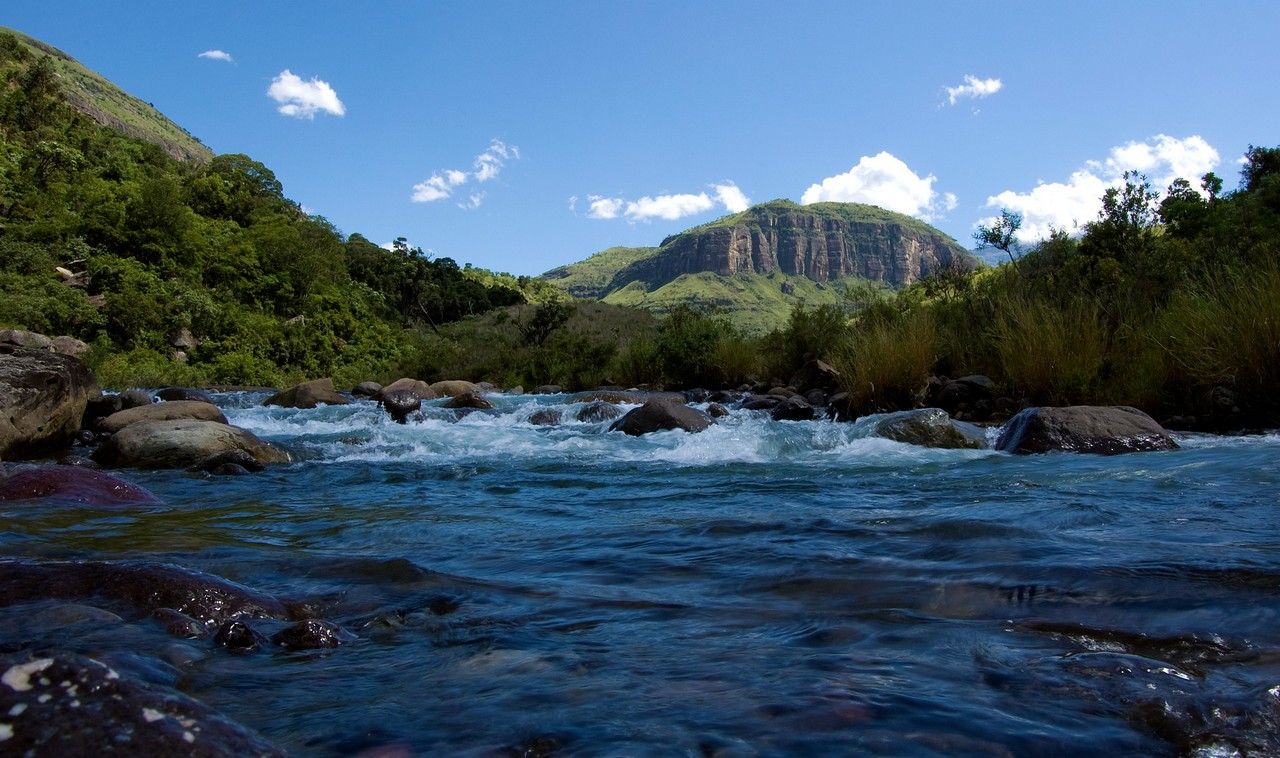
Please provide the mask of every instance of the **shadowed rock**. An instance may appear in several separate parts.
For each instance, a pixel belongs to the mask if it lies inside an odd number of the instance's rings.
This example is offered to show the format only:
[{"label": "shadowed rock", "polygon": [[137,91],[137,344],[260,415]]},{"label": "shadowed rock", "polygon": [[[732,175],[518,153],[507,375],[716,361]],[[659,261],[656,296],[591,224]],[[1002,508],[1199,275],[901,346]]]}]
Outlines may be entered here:
[{"label": "shadowed rock", "polygon": [[13,654],[0,656],[0,675],[7,686],[0,686],[0,713],[4,728],[0,751],[10,755],[81,756],[115,754],[155,756],[280,756],[284,754],[251,730],[227,719],[210,708],[175,691],[125,678],[101,662],[67,652],[48,655]]},{"label": "shadowed rock", "polygon": [[131,424],[109,438],[92,454],[93,459],[106,465],[142,468],[186,468],[199,464],[217,454],[237,450],[244,450],[262,464],[287,463],[291,459],[287,453],[263,441],[244,429],[213,421],[193,420],[149,421]]},{"label": "shadowed rock", "polygon": [[1061,451],[1109,455],[1132,452],[1176,449],[1178,445],[1158,423],[1138,409],[1122,406],[1030,407],[1017,414],[1003,429],[996,445],[998,450],[1018,454],[1028,454]]},{"label": "shadowed rock", "polygon": [[99,395],[97,384],[88,368],[78,359],[45,350],[11,348],[0,348],[0,459],[32,457],[70,445],[79,429],[89,400]]},{"label": "shadowed rock", "polygon": [[338,405],[344,405],[350,403],[349,399],[337,392],[331,378],[324,378],[302,383],[278,392],[263,401],[263,406],[278,406],[290,408],[311,409],[321,404]]},{"label": "shadowed rock", "polygon": [[241,620],[234,620],[223,623],[214,634],[214,643],[230,652],[239,653],[250,653],[260,649],[266,645],[268,639]]},{"label": "shadowed rock", "polygon": [[212,403],[212,398],[208,393],[198,389],[175,387],[167,387],[157,391],[157,396],[160,400],[168,402],[185,400]]},{"label": "shadowed rock", "polygon": [[612,424],[609,431],[621,431],[629,435],[638,436],[655,431],[677,429],[692,433],[703,431],[711,425],[710,417],[700,411],[678,403],[663,399],[650,399],[640,407],[632,410]]},{"label": "shadowed rock", "polygon": [[216,454],[201,462],[190,470],[197,471],[204,471],[212,473],[221,467],[230,465],[237,466],[244,469],[246,473],[261,471],[266,467],[249,453],[243,450],[236,449]]},{"label": "shadowed rock", "polygon": [[803,397],[791,396],[779,403],[773,410],[771,415],[774,421],[804,421],[814,419],[816,414],[814,407],[807,402]]},{"label": "shadowed rock", "polygon": [[288,649],[300,650],[308,649],[331,648],[357,640],[355,635],[330,622],[318,619],[307,619],[298,622],[278,632],[270,638],[272,642]]},{"label": "shadowed rock", "polygon": [[829,393],[839,390],[841,379],[841,373],[830,365],[820,360],[810,360],[798,371],[791,378],[790,385],[797,388],[804,393],[814,389],[819,389]]},{"label": "shadowed rock", "polygon": [[970,425],[968,429],[963,429],[956,424],[943,409],[927,408],[889,414],[875,423],[874,434],[880,437],[923,447],[950,449],[978,449],[985,446],[981,430]]},{"label": "shadowed rock", "polygon": [[211,421],[226,424],[227,420],[218,407],[206,402],[186,400],[180,400],[139,406],[116,412],[97,422],[96,427],[99,431],[113,434],[135,423],[152,421],[193,420]]},{"label": "shadowed rock", "polygon": [[544,409],[540,409],[531,414],[528,420],[530,424],[540,426],[547,426],[561,423],[562,415],[560,409],[549,408]]},{"label": "shadowed rock", "polygon": [[0,501],[12,501],[50,498],[94,505],[117,505],[159,502],[157,498],[145,489],[100,471],[80,466],[44,465],[20,470],[0,481]]},{"label": "shadowed rock", "polygon": [[369,381],[358,383],[352,390],[353,396],[362,397],[376,398],[382,390],[383,386],[377,382]]}]

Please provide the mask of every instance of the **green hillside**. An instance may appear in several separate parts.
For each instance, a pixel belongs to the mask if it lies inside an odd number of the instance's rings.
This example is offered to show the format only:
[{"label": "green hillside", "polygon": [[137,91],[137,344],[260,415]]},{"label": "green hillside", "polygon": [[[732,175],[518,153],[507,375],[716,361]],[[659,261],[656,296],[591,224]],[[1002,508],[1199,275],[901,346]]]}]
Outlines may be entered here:
[{"label": "green hillside", "polygon": [[586,299],[602,299],[609,291],[613,280],[617,273],[632,263],[651,257],[660,250],[656,247],[612,247],[597,253],[582,261],[557,268],[544,273],[541,277],[575,297]]},{"label": "green hillside", "polygon": [[856,203],[824,202],[802,205],[786,199],[776,199],[771,201],[755,205],[741,212],[724,216],[709,222],[686,230],[663,241],[663,246],[677,236],[699,233],[720,228],[743,226],[749,229],[759,229],[761,217],[795,212],[817,217],[824,220],[852,223],[895,224],[920,234],[941,234],[938,230],[919,219],[876,206]]},{"label": "green hillside", "polygon": [[132,137],[160,146],[167,154],[179,160],[205,162],[212,158],[213,152],[196,138],[166,117],[153,106],[126,93],[64,52],[15,30],[0,26],[0,33],[10,45],[16,43],[36,58],[49,58],[64,98],[68,105],[102,125],[110,127]]}]

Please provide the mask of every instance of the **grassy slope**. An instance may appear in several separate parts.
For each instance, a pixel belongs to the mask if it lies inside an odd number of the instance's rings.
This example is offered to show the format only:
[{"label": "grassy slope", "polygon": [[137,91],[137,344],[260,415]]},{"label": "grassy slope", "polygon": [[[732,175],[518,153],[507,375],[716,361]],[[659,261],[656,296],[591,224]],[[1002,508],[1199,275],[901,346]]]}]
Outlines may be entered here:
[{"label": "grassy slope", "polygon": [[[734,324],[749,332],[761,334],[784,325],[794,305],[801,300],[809,306],[844,303],[846,288],[853,288],[860,292],[888,292],[887,288],[855,278],[822,284],[801,276],[793,276],[775,272],[770,274],[742,273],[727,277],[708,272],[685,274],[648,293],[641,282],[634,282],[610,293],[602,299],[605,303],[640,308],[657,313],[665,313],[681,303],[714,308],[727,315]],[[784,293],[783,287],[787,283],[791,284],[792,294]]]},{"label": "grassy slope", "polygon": [[579,298],[602,299],[608,292],[608,288],[613,278],[620,270],[634,262],[650,257],[658,253],[659,247],[612,247],[597,253],[582,261],[557,268],[543,274],[542,278],[549,280],[556,286]]},{"label": "grassy slope", "polygon": [[72,106],[102,124],[116,129],[128,135],[160,146],[172,156],[181,160],[208,161],[213,153],[196,138],[167,118],[151,105],[129,95],[101,76],[90,70],[62,51],[12,29],[0,26],[0,33],[12,34],[35,54],[50,57],[54,63],[68,101]]}]

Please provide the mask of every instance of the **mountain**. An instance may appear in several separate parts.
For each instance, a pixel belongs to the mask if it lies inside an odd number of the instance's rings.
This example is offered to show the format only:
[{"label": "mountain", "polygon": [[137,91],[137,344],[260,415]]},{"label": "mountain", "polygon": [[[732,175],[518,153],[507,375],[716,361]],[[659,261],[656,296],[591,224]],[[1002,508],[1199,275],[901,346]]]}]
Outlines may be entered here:
[{"label": "mountain", "polygon": [[788,200],[775,200],[665,238],[657,248],[610,248],[580,262],[549,271],[542,276],[575,296],[663,312],[682,303],[708,305],[723,309],[739,324],[756,330],[778,324],[800,299],[811,305],[841,302],[851,288],[861,293],[877,288],[899,288],[950,268],[968,269],[980,265],[978,259],[947,235],[917,219],[869,205],[828,202],[802,206]]},{"label": "mountain", "polygon": [[36,57],[50,59],[66,104],[100,124],[117,130],[128,136],[157,145],[173,158],[188,162],[208,162],[213,156],[212,151],[192,135],[159,112],[155,107],[126,93],[100,75],[88,69],[63,51],[15,30],[0,26],[0,44],[17,44]]}]

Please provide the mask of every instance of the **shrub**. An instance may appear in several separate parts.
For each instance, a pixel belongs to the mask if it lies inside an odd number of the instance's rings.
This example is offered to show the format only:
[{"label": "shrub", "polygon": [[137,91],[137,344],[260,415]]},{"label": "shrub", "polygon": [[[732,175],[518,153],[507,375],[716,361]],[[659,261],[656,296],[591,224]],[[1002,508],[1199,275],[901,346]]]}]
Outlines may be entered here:
[{"label": "shrub", "polygon": [[1062,306],[1045,300],[1014,296],[1004,301],[992,327],[992,334],[1005,378],[1014,390],[1038,403],[1065,404],[1090,400],[1100,393],[1112,333],[1095,302],[1079,299]]},{"label": "shrub", "polygon": [[898,409],[912,406],[915,392],[920,389],[932,371],[940,350],[938,328],[932,313],[929,309],[916,309],[900,315],[886,315],[878,313],[861,321],[848,337],[846,342],[833,352],[833,366],[841,372],[844,391],[848,393],[854,407],[865,411]]}]

